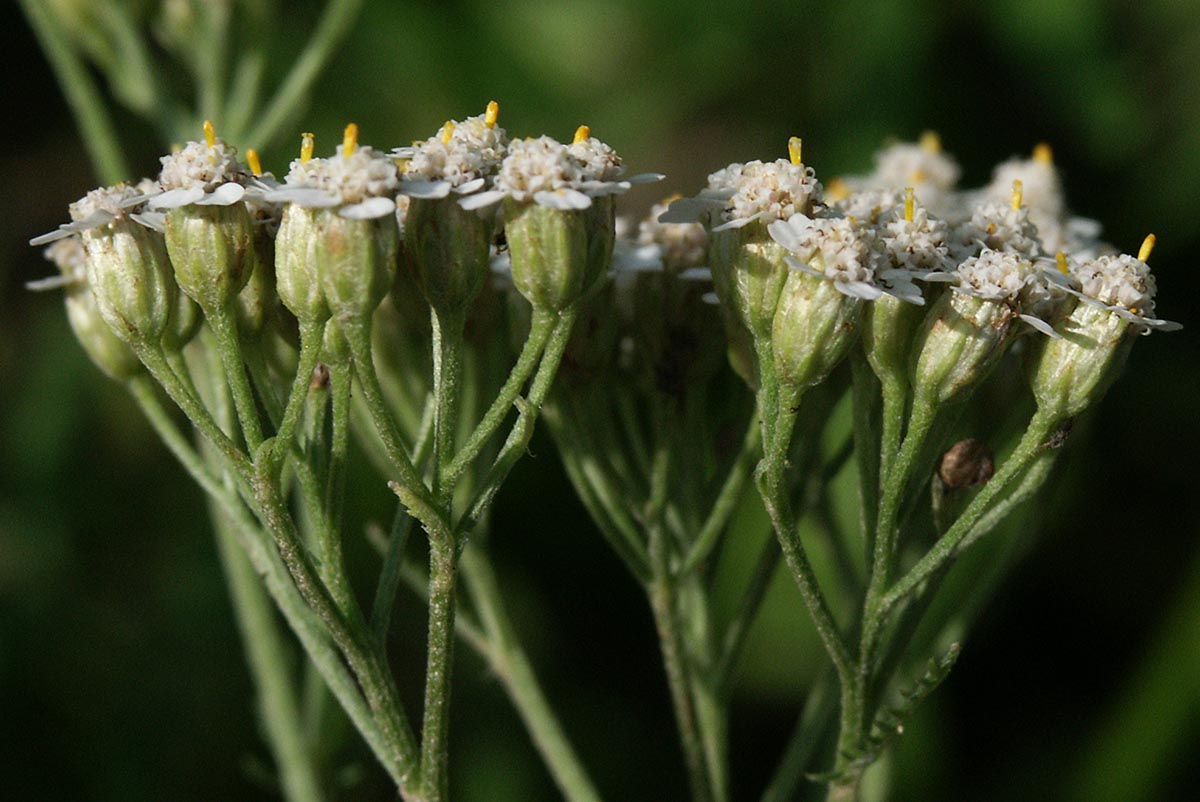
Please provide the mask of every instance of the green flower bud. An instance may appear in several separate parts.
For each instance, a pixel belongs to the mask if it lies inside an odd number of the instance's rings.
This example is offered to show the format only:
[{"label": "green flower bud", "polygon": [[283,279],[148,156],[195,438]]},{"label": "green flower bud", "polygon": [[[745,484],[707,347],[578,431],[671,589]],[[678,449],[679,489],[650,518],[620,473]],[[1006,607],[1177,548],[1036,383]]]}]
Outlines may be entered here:
[{"label": "green flower bud", "polygon": [[712,232],[708,253],[715,291],[723,308],[730,310],[733,325],[747,329],[755,339],[770,336],[775,315],[789,271],[785,262],[786,250],[770,238],[765,223],[754,221],[741,227]]},{"label": "green flower bud", "polygon": [[1048,338],[1030,362],[1030,384],[1039,407],[1060,419],[1072,418],[1100,398],[1119,374],[1128,356],[1137,328],[1134,324],[1106,309],[1080,302],[1059,328],[1063,336],[1055,339]]},{"label": "green flower bud", "polygon": [[316,259],[316,245],[319,234],[318,216],[329,214],[323,210],[290,204],[284,208],[275,242],[276,289],[282,303],[304,326],[323,322],[329,318],[330,312],[320,280]]},{"label": "green flower bud", "polygon": [[494,210],[466,210],[461,207],[456,196],[434,199],[413,198],[410,203],[405,224],[404,251],[423,294],[431,306],[441,314],[463,315],[480,291],[488,275],[490,251],[494,225]]},{"label": "green flower bud", "polygon": [[86,255],[80,239],[76,235],[53,242],[44,252],[47,259],[53,262],[62,273],[61,281],[42,282],[38,285],[65,286],[65,305],[70,326],[92,362],[111,378],[121,381],[141,371],[141,364],[129,346],[117,337],[101,316],[94,297],[86,282]]},{"label": "green flower bud", "polygon": [[513,282],[520,293],[536,307],[560,312],[578,302],[585,292],[592,246],[589,240],[584,211],[552,208],[533,203],[505,199],[505,236],[511,257]]},{"label": "green flower bud", "polygon": [[250,277],[254,262],[254,230],[249,214],[244,203],[236,202],[228,205],[206,205],[190,204],[171,209],[166,216],[166,245],[180,289],[206,310],[223,309],[234,299]]},{"label": "green flower bud", "polygon": [[821,382],[845,356],[855,339],[862,304],[860,300],[842,293],[832,281],[799,271],[788,272],[773,324],[772,342],[777,378],[782,386],[794,392],[803,390]]},{"label": "green flower bud", "polygon": [[1006,350],[1017,313],[1009,304],[952,291],[945,293],[934,303],[915,338],[911,381],[917,396],[935,405],[960,399],[980,384]]},{"label": "green flower bud", "polygon": [[123,380],[137,374],[141,369],[141,364],[129,346],[117,337],[102,317],[94,297],[85,284],[66,290],[65,303],[69,323],[75,335],[93,363],[108,376],[116,380]]},{"label": "green flower bud", "polygon": [[925,315],[925,308],[899,299],[886,293],[863,309],[861,321],[863,349],[874,372],[884,383],[903,384],[907,382],[909,357],[915,335]]},{"label": "green flower bud", "polygon": [[101,315],[119,338],[130,344],[159,344],[167,330],[178,295],[162,236],[125,217],[117,217],[107,224],[83,232],[82,237],[87,256],[88,282],[92,289]]},{"label": "green flower bud", "polygon": [[322,211],[317,214],[318,230],[312,252],[326,302],[332,315],[341,319],[369,318],[391,288],[396,265],[398,230],[394,219],[390,214],[381,219],[349,219],[331,211]]}]

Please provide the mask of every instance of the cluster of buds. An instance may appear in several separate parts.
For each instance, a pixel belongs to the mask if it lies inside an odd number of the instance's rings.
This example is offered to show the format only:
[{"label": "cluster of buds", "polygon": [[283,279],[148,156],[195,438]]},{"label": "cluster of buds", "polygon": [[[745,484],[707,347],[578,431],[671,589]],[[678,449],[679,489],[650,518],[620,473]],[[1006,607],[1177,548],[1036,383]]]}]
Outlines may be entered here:
[{"label": "cluster of buds", "polygon": [[[70,207],[71,221],[30,244],[55,244],[50,255],[64,275],[36,286],[68,286],[76,329],[88,350],[108,373],[121,376],[136,366],[111,340],[141,348],[180,349],[193,337],[203,316],[213,323],[236,320],[239,337],[254,340],[272,320],[285,331],[325,324],[365,324],[395,285],[398,262],[437,314],[462,317],[481,290],[498,255],[507,257],[513,284],[534,308],[558,313],[579,303],[609,270],[615,233],[613,198],[635,184],[662,178],[655,174],[624,178],[620,157],[582,125],[569,145],[547,137],[512,141],[498,124],[498,105],[492,101],[483,115],[445,123],[431,138],[385,152],[358,143],[358,127],[351,123],[334,155],[317,158],[312,134],[302,135],[300,152],[281,181],[263,171],[255,151],[246,151],[246,162],[205,123],[203,137],[164,157],[158,178],[94,190]],[[85,306],[96,320],[83,320]]]},{"label": "cluster of buds", "polygon": [[918,142],[893,145],[878,153],[873,174],[831,180],[827,190],[802,161],[800,139],[789,141],[789,160],[735,164],[711,174],[707,187],[695,197],[678,200],[659,218],[664,222],[702,224],[711,234],[708,263],[731,343],[750,341],[760,347],[743,353],[739,372],[756,386],[767,367],[791,397],[823,379],[859,337],[873,370],[884,383],[907,382],[918,400],[933,406],[966,398],[1023,331],[1035,332],[1043,341],[1029,347],[1036,396],[1042,405],[1054,404],[1067,418],[1095,399],[1111,379],[1132,334],[1179,327],[1153,317],[1154,281],[1145,264],[1154,241],[1151,235],[1137,257],[1123,256],[1099,239],[1098,224],[1069,216],[1049,147],[1039,144],[1030,160],[1010,160],[996,168],[994,180],[980,190],[958,190],[959,168],[932,134]]}]

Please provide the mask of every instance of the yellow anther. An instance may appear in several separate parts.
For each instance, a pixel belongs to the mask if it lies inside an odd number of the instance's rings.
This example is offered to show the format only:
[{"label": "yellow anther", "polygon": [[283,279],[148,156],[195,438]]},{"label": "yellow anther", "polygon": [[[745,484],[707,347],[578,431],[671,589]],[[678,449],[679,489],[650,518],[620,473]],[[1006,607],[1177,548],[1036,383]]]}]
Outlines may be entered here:
[{"label": "yellow anther", "polygon": [[933,154],[937,154],[941,152],[942,146],[939,134],[931,130],[927,130],[921,134],[919,141],[921,148],[927,152]]},{"label": "yellow anther", "polygon": [[1069,270],[1068,261],[1065,253],[1060,251],[1056,255],[1055,257],[1057,268],[1062,275],[1069,275]]},{"label": "yellow anther", "polygon": [[207,146],[212,148],[215,144],[216,138],[215,129],[211,120],[205,120],[203,124],[203,130]]},{"label": "yellow anther", "polygon": [[1053,152],[1051,147],[1048,143],[1042,142],[1036,145],[1033,150],[1033,160],[1041,164],[1053,165]]},{"label": "yellow anther", "polygon": [[985,232],[990,235],[992,235],[996,233],[998,229],[994,223],[989,223],[985,228]]},{"label": "yellow anther", "polygon": [[486,127],[490,128],[494,128],[498,120],[499,110],[499,104],[493,100],[487,104],[484,119]]},{"label": "yellow anther", "polygon": [[661,200],[661,204],[668,205],[683,198],[682,193],[674,193],[666,197]]},{"label": "yellow anther", "polygon": [[909,179],[915,184],[920,184],[925,182],[928,177],[925,171],[921,170],[914,170]]},{"label": "yellow anther", "polygon": [[1019,179],[1013,180],[1011,198],[1011,208],[1014,210],[1018,210],[1021,208],[1023,200],[1023,182]]},{"label": "yellow anther", "polygon": [[441,130],[441,141],[445,144],[449,144],[453,136],[456,125],[454,121],[448,119],[444,124]]},{"label": "yellow anther", "polygon": [[301,134],[301,140],[300,159],[301,163],[305,163],[313,158],[315,143],[315,135],[309,132],[305,132]]},{"label": "yellow anther", "polygon": [[788,152],[790,161],[794,165],[802,165],[802,138],[793,136],[788,141]]},{"label": "yellow anther", "polygon": [[827,201],[836,202],[846,199],[852,193],[849,184],[843,179],[839,177],[835,177],[827,184],[825,195]]},{"label": "yellow anther", "polygon": [[247,149],[245,154],[248,165],[253,175],[258,176],[262,174],[262,170],[259,155],[255,149]]},{"label": "yellow anther", "polygon": [[907,222],[912,222],[914,214],[915,196],[915,192],[913,187],[906,187],[905,191],[904,210],[904,217]]},{"label": "yellow anther", "polygon": [[349,157],[354,153],[357,147],[358,133],[358,126],[354,123],[349,123],[344,130],[342,149],[342,153],[343,157]]},{"label": "yellow anther", "polygon": [[589,125],[580,125],[575,131],[573,139],[573,144],[578,144],[587,140],[591,134]]},{"label": "yellow anther", "polygon": [[1146,236],[1138,252],[1138,261],[1147,262],[1156,244],[1156,236],[1152,233]]}]

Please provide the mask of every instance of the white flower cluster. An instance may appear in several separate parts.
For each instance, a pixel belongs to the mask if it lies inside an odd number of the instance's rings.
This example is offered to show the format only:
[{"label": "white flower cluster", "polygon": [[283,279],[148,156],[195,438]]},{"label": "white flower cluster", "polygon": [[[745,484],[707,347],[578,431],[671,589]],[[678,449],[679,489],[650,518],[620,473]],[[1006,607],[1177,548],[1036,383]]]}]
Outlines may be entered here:
[{"label": "white flower cluster", "polygon": [[744,164],[733,164],[710,175],[708,181],[708,190],[714,195],[728,194],[726,208],[720,213],[724,223],[714,226],[714,230],[741,227],[754,220],[785,220],[797,214],[806,214],[821,197],[822,189],[811,167],[781,159],[773,162],[752,161]]},{"label": "white flower cluster", "polygon": [[1027,286],[1039,280],[1039,274],[1032,262],[1015,252],[994,250],[985,248],[980,255],[967,258],[955,270],[958,281],[954,290],[987,300],[1015,304]]},{"label": "white flower cluster", "polygon": [[832,281],[837,289],[847,295],[873,301],[883,293],[877,284],[875,269],[878,262],[874,232],[851,218],[825,216],[812,218],[802,214],[796,214],[785,220],[778,220],[770,224],[768,229],[772,238],[794,255],[785,258],[792,268]]},{"label": "white flower cluster", "polygon": [[636,242],[642,246],[655,248],[664,267],[671,271],[683,271],[702,267],[707,259],[708,234],[704,226],[698,223],[673,224],[660,222],[659,217],[668,210],[669,200],[653,205],[648,216],[639,223]]},{"label": "white flower cluster", "polygon": [[1070,265],[1070,274],[1077,289],[1069,285],[1067,290],[1087,303],[1107,309],[1146,329],[1169,331],[1182,328],[1178,323],[1154,318],[1156,286],[1155,279],[1144,260],[1128,255],[1107,255],[1078,261]]},{"label": "white flower cluster", "polygon": [[494,114],[490,109],[487,114],[474,116],[460,122],[448,120],[435,135],[412,146],[393,150],[391,156],[402,161],[400,173],[401,192],[409,197],[430,198],[444,198],[452,191],[463,195],[479,191],[497,171],[506,153],[508,142],[506,131],[495,124]]},{"label": "white flower cluster", "polygon": [[352,219],[373,219],[393,214],[395,209],[394,195],[399,183],[396,165],[388,156],[368,146],[353,146],[348,154],[346,145],[339,145],[334,156],[326,158],[297,159],[292,161],[283,185],[266,193],[265,199],[277,202],[289,202],[308,207],[323,208],[336,208],[340,216]]},{"label": "white flower cluster", "polygon": [[926,189],[942,193],[952,191],[960,178],[960,168],[954,159],[942,151],[935,135],[926,134],[921,143],[895,143],[875,154],[875,171],[868,179],[866,188],[894,188],[913,185],[920,197]]},{"label": "white flower cluster", "polygon": [[926,278],[928,273],[952,270],[956,264],[948,245],[949,229],[945,222],[930,216],[927,210],[914,202],[911,218],[899,212],[899,207],[892,207],[889,221],[883,224],[880,233],[885,250],[893,267],[911,271]]},{"label": "white flower cluster", "polygon": [[988,202],[974,208],[969,219],[955,230],[955,252],[961,259],[985,249],[1011,251],[1030,259],[1040,255],[1042,247],[1037,228],[1031,220],[1029,210],[1025,205],[1014,207],[1013,202]]}]

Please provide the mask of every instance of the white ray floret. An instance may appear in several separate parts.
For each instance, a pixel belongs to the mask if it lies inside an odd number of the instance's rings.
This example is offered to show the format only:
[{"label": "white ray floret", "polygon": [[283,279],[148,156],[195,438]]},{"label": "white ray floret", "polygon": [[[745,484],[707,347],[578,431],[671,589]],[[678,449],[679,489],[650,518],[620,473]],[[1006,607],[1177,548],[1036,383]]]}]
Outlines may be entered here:
[{"label": "white ray floret", "polygon": [[401,161],[399,192],[411,198],[441,199],[453,194],[462,196],[465,205],[466,197],[483,189],[498,170],[507,150],[508,138],[505,130],[496,124],[500,107],[493,100],[485,113],[460,121],[447,121],[434,136],[408,147],[392,150],[392,157]]},{"label": "white ray floret", "polygon": [[375,219],[394,214],[396,206],[394,198],[399,182],[396,166],[390,157],[370,147],[357,145],[357,127],[352,124],[347,127],[343,143],[337,147],[335,155],[327,158],[312,158],[311,135],[305,135],[301,157],[291,162],[284,184],[263,194],[264,199],[272,202],[293,203],[303,207],[336,209],[337,215],[349,219]]},{"label": "white ray floret", "polygon": [[148,206],[153,210],[167,210],[195,204],[200,205],[228,206],[241,201],[246,193],[246,185],[251,173],[236,159],[236,149],[216,136],[211,121],[206,121],[204,126],[205,142],[190,141],[185,147],[160,159],[162,168],[157,181],[160,192],[149,199]]}]

